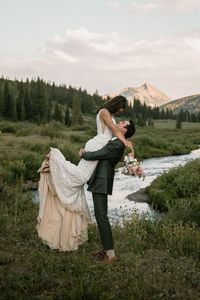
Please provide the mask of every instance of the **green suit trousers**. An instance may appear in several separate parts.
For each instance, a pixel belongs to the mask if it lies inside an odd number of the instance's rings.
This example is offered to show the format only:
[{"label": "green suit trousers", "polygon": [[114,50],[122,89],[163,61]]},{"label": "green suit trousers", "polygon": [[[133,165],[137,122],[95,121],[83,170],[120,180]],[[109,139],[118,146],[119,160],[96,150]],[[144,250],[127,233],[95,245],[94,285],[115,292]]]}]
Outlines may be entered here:
[{"label": "green suit trousers", "polygon": [[115,249],[114,248],[114,243],[111,228],[109,220],[107,215],[108,203],[108,195],[106,194],[94,193],[93,191],[92,195],[93,195],[94,208],[95,216],[97,223],[100,236],[104,251],[105,250]]}]

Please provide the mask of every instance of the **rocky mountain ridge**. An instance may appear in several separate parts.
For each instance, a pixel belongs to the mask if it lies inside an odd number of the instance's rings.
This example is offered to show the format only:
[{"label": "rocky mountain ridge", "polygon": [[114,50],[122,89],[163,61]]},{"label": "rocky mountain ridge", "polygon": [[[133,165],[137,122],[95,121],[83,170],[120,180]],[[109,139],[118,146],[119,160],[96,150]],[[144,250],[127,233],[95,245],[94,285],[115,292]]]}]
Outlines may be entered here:
[{"label": "rocky mountain ridge", "polygon": [[117,94],[118,93],[109,94],[105,95],[104,98],[111,97],[111,98],[119,94],[125,96],[130,106],[133,106],[134,102],[134,100],[140,100],[140,101],[143,105],[144,103],[148,106],[154,107],[158,107],[167,103],[172,99],[166,95],[161,91],[152,85],[145,82],[142,86],[138,87],[128,87],[124,89]]},{"label": "rocky mountain ridge", "polygon": [[160,105],[160,109],[165,109],[163,110],[169,109],[174,110],[172,111],[176,114],[180,112],[181,110],[185,111],[189,111],[191,113],[195,113],[200,111],[200,94],[196,94],[198,95],[194,95],[181,98],[174,100],[161,106]]}]

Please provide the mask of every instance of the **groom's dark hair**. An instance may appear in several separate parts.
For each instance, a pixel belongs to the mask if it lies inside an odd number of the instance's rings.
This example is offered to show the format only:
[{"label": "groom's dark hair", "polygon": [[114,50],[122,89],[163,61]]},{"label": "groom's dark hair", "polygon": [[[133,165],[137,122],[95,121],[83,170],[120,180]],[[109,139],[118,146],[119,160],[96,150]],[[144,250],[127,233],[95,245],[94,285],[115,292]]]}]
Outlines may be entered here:
[{"label": "groom's dark hair", "polygon": [[134,122],[133,124],[133,120],[129,120],[129,122],[130,124],[125,126],[126,129],[127,127],[127,131],[124,136],[125,136],[126,139],[134,135],[136,130],[135,127]]}]

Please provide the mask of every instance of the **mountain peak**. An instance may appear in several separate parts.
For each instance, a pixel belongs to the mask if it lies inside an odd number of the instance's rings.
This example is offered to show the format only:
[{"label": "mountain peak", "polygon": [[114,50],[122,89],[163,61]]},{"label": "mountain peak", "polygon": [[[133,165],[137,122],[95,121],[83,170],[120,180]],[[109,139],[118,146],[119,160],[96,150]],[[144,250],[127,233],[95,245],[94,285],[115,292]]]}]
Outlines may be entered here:
[{"label": "mountain peak", "polygon": [[148,106],[154,107],[158,107],[169,102],[171,99],[166,95],[162,92],[152,85],[146,82],[144,84],[138,87],[127,87],[120,92],[119,94],[123,95],[127,100],[129,104],[129,105],[133,106],[134,100],[136,99],[140,101],[143,105],[144,103]]},{"label": "mountain peak", "polygon": [[147,89],[151,86],[149,84],[145,82],[141,87],[145,87],[143,88]]}]

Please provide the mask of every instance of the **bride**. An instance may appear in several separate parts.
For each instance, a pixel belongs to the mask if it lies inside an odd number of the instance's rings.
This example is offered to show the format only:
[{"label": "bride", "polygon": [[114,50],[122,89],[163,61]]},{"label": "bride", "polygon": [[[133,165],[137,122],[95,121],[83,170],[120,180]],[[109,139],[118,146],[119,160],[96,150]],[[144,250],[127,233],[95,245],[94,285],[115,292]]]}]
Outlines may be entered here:
[{"label": "bride", "polygon": [[[77,166],[66,160],[62,153],[56,148],[51,148],[48,155],[48,159],[44,160],[40,169],[39,196],[40,201],[38,219],[37,229],[39,237],[52,249],[58,249],[62,251],[68,251],[77,250],[80,244],[88,240],[87,226],[91,221],[90,214],[85,195],[84,189],[84,185],[91,177],[97,165],[98,161],[87,161],[82,158]],[[126,98],[122,96],[116,96],[101,106],[96,117],[97,131],[97,135],[86,143],[85,148],[86,151],[95,151],[105,146],[110,139],[115,136],[123,142],[127,146],[131,146],[131,142],[126,140],[116,125],[114,115],[123,111],[126,107]]]}]

